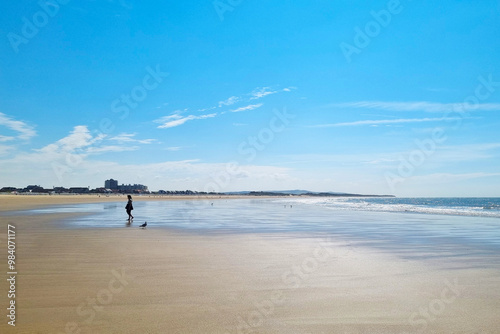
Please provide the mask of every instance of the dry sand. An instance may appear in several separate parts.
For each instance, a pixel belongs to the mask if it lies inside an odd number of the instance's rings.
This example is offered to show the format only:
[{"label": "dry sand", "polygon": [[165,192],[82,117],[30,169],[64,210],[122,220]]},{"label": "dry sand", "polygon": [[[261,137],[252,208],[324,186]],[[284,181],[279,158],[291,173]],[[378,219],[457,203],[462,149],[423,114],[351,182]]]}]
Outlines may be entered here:
[{"label": "dry sand", "polygon": [[[474,268],[472,259],[450,269],[431,261],[412,261],[399,258],[394,254],[366,249],[338,240],[274,234],[234,234],[204,235],[173,232],[166,229],[148,228],[87,229],[63,228],[58,220],[71,216],[71,214],[36,216],[0,216],[4,277],[7,270],[7,224],[15,224],[17,265],[16,288],[16,327],[7,325],[8,285],[5,278],[0,285],[0,301],[4,313],[0,333],[319,333],[500,333],[500,277],[498,268]],[[88,198],[80,196],[37,196],[14,198],[0,196],[1,211],[36,207],[49,204],[124,199]]]}]

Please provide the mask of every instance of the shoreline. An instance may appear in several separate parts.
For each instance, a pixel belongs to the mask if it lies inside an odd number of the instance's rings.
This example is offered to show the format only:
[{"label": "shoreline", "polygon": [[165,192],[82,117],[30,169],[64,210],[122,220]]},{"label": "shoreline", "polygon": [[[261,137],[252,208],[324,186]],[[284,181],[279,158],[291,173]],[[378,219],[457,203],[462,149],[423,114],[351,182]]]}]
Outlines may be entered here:
[{"label": "shoreline", "polygon": [[[327,236],[307,237],[296,234],[195,234],[167,229],[111,228],[103,230],[58,228],[58,220],[72,218],[72,213],[34,216],[0,216],[2,230],[8,224],[15,224],[18,266],[16,303],[18,302],[16,328],[0,322],[1,333],[65,332],[70,333],[134,333],[141,332],[164,333],[341,333],[418,333],[423,331],[433,333],[495,333],[500,326],[498,315],[500,308],[500,272],[493,268],[474,268],[474,258],[454,268],[436,267],[426,261],[410,260]],[[7,204],[26,208],[63,203],[32,201],[0,201],[4,210]],[[0,304],[6,305],[7,280],[2,280]],[[4,230],[0,235],[1,244],[5,244],[7,236]],[[126,196],[112,200],[122,202]],[[86,201],[96,198],[75,198]]]},{"label": "shoreline", "polygon": [[[47,206],[58,205],[73,204],[126,202],[127,198],[127,194],[111,195],[110,196],[94,194],[58,194],[54,195],[44,194],[0,194],[0,212],[24,210],[42,208]],[[255,198],[253,199],[264,198],[270,198],[263,196],[214,195],[137,195],[133,196],[133,202],[148,201],[171,201],[194,200],[214,200]],[[284,198],[289,198],[285,196]]]}]

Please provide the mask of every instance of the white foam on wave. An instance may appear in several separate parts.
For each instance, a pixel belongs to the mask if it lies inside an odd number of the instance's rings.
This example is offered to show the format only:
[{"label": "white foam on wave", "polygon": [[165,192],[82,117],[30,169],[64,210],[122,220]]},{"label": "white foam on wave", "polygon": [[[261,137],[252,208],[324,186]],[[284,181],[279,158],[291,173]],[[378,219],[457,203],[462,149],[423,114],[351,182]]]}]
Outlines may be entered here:
[{"label": "white foam on wave", "polygon": [[[308,198],[298,198],[277,200],[283,202],[292,202],[320,206],[335,210],[344,211],[361,211],[384,212],[407,213],[433,214],[444,215],[451,215],[500,218],[500,206],[496,204],[476,206],[461,206],[453,205],[447,206],[443,205],[439,205],[431,199],[425,200],[421,200],[419,204],[397,203],[398,199],[393,199],[392,202],[382,203],[378,203],[368,199],[364,199],[348,197],[317,197],[310,197]],[[443,202],[442,198],[440,201]]]}]

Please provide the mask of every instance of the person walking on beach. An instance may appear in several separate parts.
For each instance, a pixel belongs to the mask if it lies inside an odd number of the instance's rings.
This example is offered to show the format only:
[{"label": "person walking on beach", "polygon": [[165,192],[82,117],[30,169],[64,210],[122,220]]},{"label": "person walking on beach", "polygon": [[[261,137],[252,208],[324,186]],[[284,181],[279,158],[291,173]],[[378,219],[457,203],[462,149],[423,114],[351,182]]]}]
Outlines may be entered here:
[{"label": "person walking on beach", "polygon": [[134,218],[131,213],[131,212],[133,209],[132,199],[131,195],[127,195],[128,199],[128,200],[127,204],[125,208],[128,215],[128,220],[130,221]]}]

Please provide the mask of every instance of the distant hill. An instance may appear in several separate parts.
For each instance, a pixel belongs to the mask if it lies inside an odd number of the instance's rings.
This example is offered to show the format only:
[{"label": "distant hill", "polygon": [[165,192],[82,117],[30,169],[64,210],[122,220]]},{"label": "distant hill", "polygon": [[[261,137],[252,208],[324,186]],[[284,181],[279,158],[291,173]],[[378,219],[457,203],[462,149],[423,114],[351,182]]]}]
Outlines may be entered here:
[{"label": "distant hill", "polygon": [[315,192],[304,190],[287,190],[283,191],[250,191],[228,192],[223,193],[229,195],[241,195],[264,196],[304,196],[327,197],[396,197],[392,195],[373,195],[344,193],[334,192]]},{"label": "distant hill", "polygon": [[[305,190],[289,190],[281,191],[283,190],[278,190],[276,191],[273,190],[269,191],[263,191],[269,193],[273,193],[287,195],[301,195],[312,192]],[[241,191],[237,192],[226,192],[223,194],[232,195],[250,195],[248,194],[253,193],[256,191]]]}]

